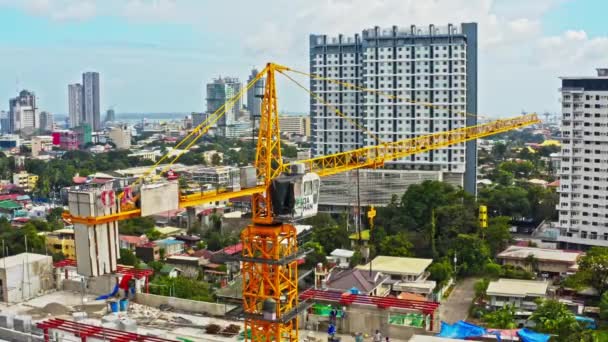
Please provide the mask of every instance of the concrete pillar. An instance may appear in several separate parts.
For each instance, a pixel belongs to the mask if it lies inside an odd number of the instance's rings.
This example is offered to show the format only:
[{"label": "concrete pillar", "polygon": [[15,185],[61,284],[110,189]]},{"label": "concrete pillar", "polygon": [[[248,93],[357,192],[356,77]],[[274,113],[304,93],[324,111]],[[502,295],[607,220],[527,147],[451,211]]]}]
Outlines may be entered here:
[{"label": "concrete pillar", "polygon": [[197,221],[196,212],[196,211],[195,207],[188,207],[186,208],[187,216],[187,225],[188,229],[191,229]]}]

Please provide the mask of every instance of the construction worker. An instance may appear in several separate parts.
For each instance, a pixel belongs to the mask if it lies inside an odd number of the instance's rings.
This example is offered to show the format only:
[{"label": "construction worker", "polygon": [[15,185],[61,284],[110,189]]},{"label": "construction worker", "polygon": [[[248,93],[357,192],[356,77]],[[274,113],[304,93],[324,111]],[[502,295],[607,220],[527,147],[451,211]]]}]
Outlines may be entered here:
[{"label": "construction worker", "polygon": [[376,331],[373,337],[373,342],[382,342],[382,335],[379,330],[376,330]]}]

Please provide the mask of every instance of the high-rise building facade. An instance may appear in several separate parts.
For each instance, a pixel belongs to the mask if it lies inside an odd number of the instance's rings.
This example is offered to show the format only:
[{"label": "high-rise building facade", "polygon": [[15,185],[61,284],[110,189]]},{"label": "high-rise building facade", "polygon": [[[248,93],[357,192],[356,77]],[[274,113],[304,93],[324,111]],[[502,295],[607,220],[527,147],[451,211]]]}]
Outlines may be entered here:
[{"label": "high-rise building facade", "polygon": [[[211,114],[215,112],[228,101],[229,101],[241,91],[242,85],[238,78],[221,78],[221,77],[206,85],[206,92],[207,113]],[[218,127],[223,127],[233,125],[236,121],[238,114],[242,107],[242,101],[240,96],[234,103],[216,123]]]},{"label": "high-rise building facade", "polygon": [[41,111],[39,115],[39,129],[44,132],[47,131],[52,131],[53,129],[53,114],[47,111]]},{"label": "high-rise building facade", "polygon": [[562,113],[561,130],[562,136],[561,157],[559,175],[560,183],[559,192],[560,198],[558,207],[560,235],[558,239],[562,248],[585,248],[589,246],[608,246],[608,129],[605,124],[608,120],[608,69],[598,69],[598,75],[589,77],[561,77]]},{"label": "high-rise building facade", "polygon": [[80,125],[84,121],[83,116],[83,107],[84,109],[83,100],[83,89],[81,84],[78,83],[74,84],[68,84],[68,108],[70,124],[70,127],[76,127]]},{"label": "high-rise building facade", "polygon": [[[263,95],[264,91],[265,84],[265,80],[266,79],[262,78],[255,82],[255,83],[252,87],[247,90],[247,108],[249,111],[251,120],[253,120],[260,117],[261,113],[261,99]],[[248,79],[247,84],[249,84],[256,77],[259,72],[257,69],[252,69],[251,74]]]},{"label": "high-rise building facade", "polygon": [[22,90],[18,96],[9,100],[9,133],[12,133],[24,131],[29,131],[33,132],[39,125],[39,121],[37,113],[36,98],[33,92],[26,90]]},{"label": "high-rise building facade", "polygon": [[2,134],[6,134],[10,133],[10,125],[9,112],[4,111],[0,111],[0,131]]},{"label": "high-rise building facade", "polygon": [[116,121],[115,112],[116,111],[112,108],[111,108],[106,111],[106,115],[104,121],[105,123],[112,122]]},{"label": "high-rise building facade", "polygon": [[[310,72],[325,78],[334,79],[343,83],[311,78],[311,89],[314,95],[310,103],[312,151],[314,156],[325,155],[377,144],[381,142],[391,142],[477,124],[477,23],[465,23],[460,25],[392,27],[388,29],[375,27],[351,36],[339,35],[335,38],[324,35],[310,35]],[[476,141],[471,141],[397,160],[387,165],[387,169],[405,170],[426,175],[418,177],[404,176],[415,181],[425,179],[438,179],[462,186],[470,193],[476,193]],[[401,195],[404,187],[391,187],[393,191]],[[337,115],[336,110],[348,118],[350,122]],[[390,190],[384,197],[390,199]],[[361,91],[362,87],[373,91]],[[392,173],[389,178],[396,178]],[[423,105],[430,103],[434,106]]]},{"label": "high-rise building facade", "polygon": [[83,104],[83,123],[89,124],[94,131],[97,131],[101,129],[100,107],[100,90],[99,73],[95,72],[86,72],[82,74]]}]

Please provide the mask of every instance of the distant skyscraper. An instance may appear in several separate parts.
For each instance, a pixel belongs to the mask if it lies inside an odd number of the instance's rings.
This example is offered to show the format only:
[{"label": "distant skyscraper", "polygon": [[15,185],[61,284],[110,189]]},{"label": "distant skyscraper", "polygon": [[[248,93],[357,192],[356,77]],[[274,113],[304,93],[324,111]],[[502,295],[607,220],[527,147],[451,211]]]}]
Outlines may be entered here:
[{"label": "distant skyscraper", "polygon": [[116,121],[115,114],[115,112],[113,108],[111,108],[106,111],[106,116],[104,122],[112,122]]},{"label": "distant skyscraper", "polygon": [[[265,79],[263,78],[257,81],[252,88],[247,89],[247,109],[249,110],[251,118],[256,118],[260,117],[261,111],[261,96],[263,96],[264,89],[265,83]],[[247,84],[249,84],[257,75],[259,73],[257,69],[252,69],[251,74],[248,79]]]},{"label": "distant skyscraper", "polygon": [[39,122],[40,122],[39,126],[40,130],[45,131],[49,131],[53,130],[53,117],[52,113],[46,111],[42,111],[39,115]]},{"label": "distant skyscraper", "polygon": [[83,116],[83,88],[81,84],[77,83],[68,85],[68,107],[69,113],[70,127],[76,127],[80,125],[84,121]]},{"label": "distant skyscraper", "polygon": [[0,131],[2,134],[6,134],[10,132],[10,126],[9,113],[5,111],[0,111]]},{"label": "distant skyscraper", "polygon": [[[210,114],[215,112],[225,103],[231,99],[241,91],[242,85],[238,79],[239,78],[223,78],[219,78],[212,81],[214,82],[207,84],[206,88],[207,94],[206,103],[207,101],[207,113]],[[240,97],[234,104],[217,122],[218,127],[223,127],[233,125],[236,121],[237,116],[242,107],[242,102]]]},{"label": "distant skyscraper", "polygon": [[24,130],[35,130],[39,124],[39,121],[37,115],[36,98],[34,93],[27,90],[22,90],[19,94],[19,96],[9,100],[9,133],[13,133]]},{"label": "distant skyscraper", "polygon": [[83,90],[83,114],[84,122],[90,125],[94,132],[101,129],[100,109],[100,92],[99,73],[95,72],[85,72],[82,76],[83,80],[82,84]]},{"label": "distant skyscraper", "polygon": [[194,113],[194,111],[191,115],[192,119],[192,126],[195,127],[203,123],[205,120],[207,116],[205,113]]}]

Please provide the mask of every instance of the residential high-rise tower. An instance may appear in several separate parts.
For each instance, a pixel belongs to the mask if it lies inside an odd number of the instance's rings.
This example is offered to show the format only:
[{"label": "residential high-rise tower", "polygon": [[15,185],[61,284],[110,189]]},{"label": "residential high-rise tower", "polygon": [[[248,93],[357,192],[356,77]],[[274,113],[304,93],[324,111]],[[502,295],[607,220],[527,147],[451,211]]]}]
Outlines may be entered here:
[{"label": "residential high-rise tower", "polygon": [[83,114],[83,89],[81,84],[78,83],[74,84],[68,84],[68,108],[70,124],[70,127],[76,127],[80,125],[84,121]]},{"label": "residential high-rise tower", "polygon": [[82,74],[83,104],[83,123],[90,125],[94,132],[101,129],[100,106],[100,90],[99,73],[95,72],[86,72]]},{"label": "residential high-rise tower", "polygon": [[[242,85],[238,79],[239,78],[223,78],[221,77],[206,85],[206,92],[207,114],[211,114],[217,111],[225,103],[233,98],[241,91]],[[220,134],[226,136],[226,126],[231,126],[235,124],[238,114],[242,107],[242,102],[240,96],[234,103],[216,123],[220,130]]]},{"label": "residential high-rise tower", "polygon": [[[311,89],[314,95],[310,102],[312,152],[314,156],[325,155],[386,142],[396,141],[477,124],[477,23],[465,23],[460,25],[391,27],[387,29],[375,27],[351,36],[310,35],[310,73],[348,83],[352,86],[320,79],[311,78]],[[369,171],[371,179],[381,179],[380,184],[370,184],[369,188],[370,204],[386,204],[394,193],[401,196],[407,185],[427,179],[443,180],[462,187],[469,193],[476,193],[476,141],[472,141],[400,159],[385,166],[387,170]],[[342,179],[337,188],[348,189],[343,185],[349,175],[339,175],[326,184]],[[347,197],[340,193],[335,198],[325,197],[328,202],[344,201]],[[350,122],[337,115],[335,109],[349,118]],[[362,87],[373,91],[361,91]],[[435,104],[428,107],[425,103]]]},{"label": "residential high-rise tower", "polygon": [[[252,120],[255,118],[259,118],[261,114],[261,98],[263,95],[265,84],[265,78],[260,78],[252,87],[247,90],[247,108],[249,111]],[[248,79],[247,84],[255,78],[259,72],[257,69],[252,69],[251,74]]]},{"label": "residential high-rise tower", "polygon": [[601,246],[608,247],[608,153],[608,129],[606,125],[608,118],[608,68],[600,68],[597,76],[583,77],[561,77],[562,113],[561,127],[562,137],[561,157],[559,175],[560,182],[559,193],[559,219],[558,226],[560,230],[558,241],[561,248],[583,249],[589,246]]}]

